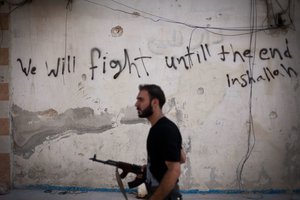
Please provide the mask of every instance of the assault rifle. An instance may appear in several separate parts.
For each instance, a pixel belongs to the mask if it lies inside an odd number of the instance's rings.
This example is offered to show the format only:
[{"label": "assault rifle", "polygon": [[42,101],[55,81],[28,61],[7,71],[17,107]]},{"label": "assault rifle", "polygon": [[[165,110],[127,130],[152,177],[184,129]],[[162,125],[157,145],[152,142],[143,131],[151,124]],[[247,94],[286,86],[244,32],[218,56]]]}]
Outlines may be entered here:
[{"label": "assault rifle", "polygon": [[99,160],[96,158],[96,154],[95,153],[93,158],[90,158],[90,160],[113,166],[115,166],[118,168],[122,169],[122,173],[120,174],[120,178],[122,179],[126,177],[128,173],[132,173],[136,174],[136,178],[133,181],[129,182],[128,183],[129,188],[133,188],[136,187],[145,182],[146,178],[146,170],[142,170],[142,166],[128,163],[118,161],[108,160],[107,161]]}]

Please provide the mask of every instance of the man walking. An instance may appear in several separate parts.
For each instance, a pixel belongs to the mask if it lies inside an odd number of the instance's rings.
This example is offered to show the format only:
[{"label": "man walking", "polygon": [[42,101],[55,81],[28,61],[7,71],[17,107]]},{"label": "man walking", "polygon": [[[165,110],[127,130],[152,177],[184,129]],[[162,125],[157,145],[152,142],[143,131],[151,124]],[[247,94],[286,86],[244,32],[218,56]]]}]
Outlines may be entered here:
[{"label": "man walking", "polygon": [[151,125],[147,140],[147,153],[148,157],[147,168],[147,178],[146,182],[149,198],[149,200],[178,200],[182,199],[179,191],[178,182],[180,174],[180,164],[185,162],[185,155],[182,149],[182,139],[181,134],[177,126],[173,122],[163,115],[162,108],[166,101],[164,93],[160,87],[156,85],[150,84],[148,85],[140,85],[136,103],[135,105],[137,109],[139,118],[147,118]]}]

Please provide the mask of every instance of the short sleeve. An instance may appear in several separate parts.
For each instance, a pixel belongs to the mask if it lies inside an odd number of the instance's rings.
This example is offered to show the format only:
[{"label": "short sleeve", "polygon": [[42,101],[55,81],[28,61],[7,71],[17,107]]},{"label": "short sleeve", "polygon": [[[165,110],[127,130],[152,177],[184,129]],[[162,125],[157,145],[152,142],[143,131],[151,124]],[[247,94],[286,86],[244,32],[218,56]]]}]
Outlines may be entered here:
[{"label": "short sleeve", "polygon": [[165,147],[163,153],[163,157],[165,161],[169,161],[176,162],[180,161],[181,142],[181,136],[179,131],[177,127],[174,125],[175,126],[171,126],[165,127],[164,133],[163,144]]}]

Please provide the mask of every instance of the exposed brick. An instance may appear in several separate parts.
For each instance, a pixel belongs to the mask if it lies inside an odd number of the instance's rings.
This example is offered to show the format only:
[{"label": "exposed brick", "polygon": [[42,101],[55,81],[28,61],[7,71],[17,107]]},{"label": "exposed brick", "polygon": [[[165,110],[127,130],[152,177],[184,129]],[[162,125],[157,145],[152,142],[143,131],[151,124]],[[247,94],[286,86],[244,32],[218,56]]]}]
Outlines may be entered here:
[{"label": "exposed brick", "polygon": [[0,48],[0,65],[8,65],[9,63],[9,49],[7,48]]},{"label": "exposed brick", "polygon": [[[8,153],[0,153],[0,192],[1,194],[11,187],[11,179],[10,175],[11,171],[10,166],[10,154]],[[3,69],[1,69],[0,96],[0,101],[5,101],[9,100],[9,87],[8,83],[3,81],[8,81],[4,75],[8,73],[4,73]],[[9,30],[9,15],[6,13],[0,13],[0,29],[1,29],[3,35],[3,32]],[[9,119],[7,118],[0,118],[0,133],[1,137],[7,137],[2,135],[9,135]],[[7,48],[0,48],[0,65],[9,65],[9,49]]]},{"label": "exposed brick", "polygon": [[9,119],[7,118],[0,118],[0,135],[9,135]]},{"label": "exposed brick", "polygon": [[1,30],[8,30],[9,28],[9,17],[8,13],[0,13],[0,22],[1,28],[0,26]]},{"label": "exposed brick", "polygon": [[9,90],[8,83],[0,83],[0,100],[5,101],[5,100],[9,100]]},{"label": "exposed brick", "polygon": [[10,184],[10,154],[6,153],[0,153],[0,183],[1,185],[5,185],[9,186]]}]

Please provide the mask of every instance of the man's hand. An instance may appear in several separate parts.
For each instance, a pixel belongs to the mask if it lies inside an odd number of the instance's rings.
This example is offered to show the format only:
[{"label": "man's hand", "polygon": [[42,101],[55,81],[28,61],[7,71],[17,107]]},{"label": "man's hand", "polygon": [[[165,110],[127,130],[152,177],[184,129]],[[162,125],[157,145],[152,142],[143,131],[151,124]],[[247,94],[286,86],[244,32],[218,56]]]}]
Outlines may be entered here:
[{"label": "man's hand", "polygon": [[145,172],[147,169],[147,165],[143,165],[141,169],[141,172]]}]

